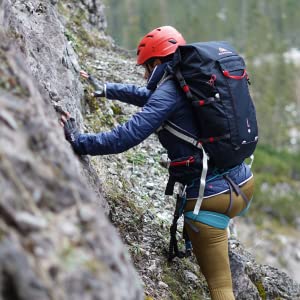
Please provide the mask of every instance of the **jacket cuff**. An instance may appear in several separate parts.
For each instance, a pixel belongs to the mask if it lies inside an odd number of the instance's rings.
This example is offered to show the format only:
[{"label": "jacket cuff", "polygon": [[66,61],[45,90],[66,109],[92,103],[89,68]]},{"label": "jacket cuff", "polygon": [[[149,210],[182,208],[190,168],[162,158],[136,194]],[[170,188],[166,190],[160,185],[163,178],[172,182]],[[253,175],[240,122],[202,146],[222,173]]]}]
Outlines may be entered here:
[{"label": "jacket cuff", "polygon": [[73,149],[76,154],[81,155],[85,155],[89,154],[87,152],[81,144],[80,146],[80,140],[79,142],[81,134],[77,134],[74,142],[72,143],[71,144]]}]

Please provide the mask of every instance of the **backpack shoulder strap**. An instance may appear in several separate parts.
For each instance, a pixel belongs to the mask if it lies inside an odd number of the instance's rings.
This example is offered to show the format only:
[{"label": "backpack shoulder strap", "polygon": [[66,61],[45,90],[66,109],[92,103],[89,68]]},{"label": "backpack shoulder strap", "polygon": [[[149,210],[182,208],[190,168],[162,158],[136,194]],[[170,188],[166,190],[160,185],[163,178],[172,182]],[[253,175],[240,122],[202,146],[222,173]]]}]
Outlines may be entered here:
[{"label": "backpack shoulder strap", "polygon": [[166,71],[159,82],[158,81],[157,88],[159,87],[165,82],[173,78],[173,75],[168,73],[167,71]]}]

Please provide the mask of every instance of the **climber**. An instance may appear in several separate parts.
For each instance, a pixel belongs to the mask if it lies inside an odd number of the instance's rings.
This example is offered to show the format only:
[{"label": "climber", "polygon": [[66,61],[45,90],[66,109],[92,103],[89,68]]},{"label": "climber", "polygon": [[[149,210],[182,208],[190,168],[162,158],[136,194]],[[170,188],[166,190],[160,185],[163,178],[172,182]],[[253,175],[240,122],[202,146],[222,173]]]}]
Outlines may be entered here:
[{"label": "climber", "polygon": [[[201,150],[193,145],[188,143],[161,126],[167,121],[171,122],[176,128],[192,137],[200,137],[201,133],[192,107],[175,79],[166,75],[166,70],[170,64],[177,48],[187,43],[177,30],[170,26],[163,26],[150,31],[140,42],[137,51],[137,64],[144,68],[144,77],[147,81],[147,87],[141,87],[131,84],[108,83],[102,85],[84,71],[80,72],[81,77],[90,81],[96,89],[94,95],[114,99],[141,107],[142,110],[133,115],[125,124],[119,126],[108,132],[92,133],[80,133],[73,117],[64,115],[61,120],[65,133],[66,138],[78,155],[103,155],[123,152],[139,144],[151,134],[157,132],[160,143],[167,150],[169,160],[180,164],[180,158],[202,156]],[[212,300],[230,300],[234,298],[228,252],[228,238],[226,228],[220,228],[197,220],[185,219],[185,227],[192,244],[194,254],[207,281]],[[209,160],[203,200],[200,212],[204,211],[230,219],[246,210],[253,195],[254,185],[253,175],[249,167],[243,162],[224,170],[219,170],[213,165],[213,161]],[[194,210],[199,193],[200,180],[193,180],[187,182],[184,192],[185,203],[183,212],[188,213]]]}]

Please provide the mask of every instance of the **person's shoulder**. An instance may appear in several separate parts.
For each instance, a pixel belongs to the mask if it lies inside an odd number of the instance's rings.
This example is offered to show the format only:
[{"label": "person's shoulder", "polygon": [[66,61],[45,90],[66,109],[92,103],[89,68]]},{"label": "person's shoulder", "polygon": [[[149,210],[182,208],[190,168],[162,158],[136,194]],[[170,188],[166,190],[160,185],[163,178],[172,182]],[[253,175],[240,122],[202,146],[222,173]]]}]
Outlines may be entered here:
[{"label": "person's shoulder", "polygon": [[175,95],[173,94],[178,94],[178,93],[180,89],[176,81],[173,77],[168,77],[170,78],[167,78],[160,83],[159,84],[157,87],[156,91],[158,92],[163,91],[161,92],[165,92]]}]

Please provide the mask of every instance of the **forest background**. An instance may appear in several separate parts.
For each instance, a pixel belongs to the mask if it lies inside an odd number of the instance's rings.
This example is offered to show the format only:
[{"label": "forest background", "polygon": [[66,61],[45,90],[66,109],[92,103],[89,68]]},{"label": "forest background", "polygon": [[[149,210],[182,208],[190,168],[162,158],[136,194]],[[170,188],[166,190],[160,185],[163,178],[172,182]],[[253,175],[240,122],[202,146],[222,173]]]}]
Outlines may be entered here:
[{"label": "forest background", "polygon": [[300,228],[300,181],[300,97],[298,91],[300,84],[299,74],[300,52],[299,18],[300,0],[216,0],[212,1],[196,0],[122,0],[105,0],[108,25],[107,31],[113,38],[118,46],[131,50],[134,56],[138,41],[149,31],[161,25],[171,25],[177,28],[183,35],[188,43],[199,41],[218,40],[228,40],[242,54],[246,61],[251,83],[250,89],[257,109],[259,128],[259,145],[255,155],[254,168],[257,186],[255,197],[251,211],[255,220],[258,224],[262,222],[266,215],[279,224],[291,225]]}]

